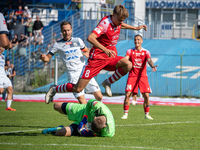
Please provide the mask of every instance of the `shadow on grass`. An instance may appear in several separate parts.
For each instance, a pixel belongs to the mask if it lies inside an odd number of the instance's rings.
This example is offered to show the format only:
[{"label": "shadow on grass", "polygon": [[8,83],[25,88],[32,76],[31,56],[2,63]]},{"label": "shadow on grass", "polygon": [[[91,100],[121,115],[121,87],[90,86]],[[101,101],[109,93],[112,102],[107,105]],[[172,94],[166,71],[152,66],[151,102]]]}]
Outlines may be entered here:
[{"label": "shadow on grass", "polygon": [[[44,126],[23,126],[23,125],[0,125],[0,127],[26,127],[26,128],[28,127],[28,128],[48,128],[48,127],[44,127]],[[50,127],[49,128],[50,128]]]},{"label": "shadow on grass", "polygon": [[40,136],[45,134],[39,133],[29,133],[20,132],[16,133],[1,133],[0,136]]}]

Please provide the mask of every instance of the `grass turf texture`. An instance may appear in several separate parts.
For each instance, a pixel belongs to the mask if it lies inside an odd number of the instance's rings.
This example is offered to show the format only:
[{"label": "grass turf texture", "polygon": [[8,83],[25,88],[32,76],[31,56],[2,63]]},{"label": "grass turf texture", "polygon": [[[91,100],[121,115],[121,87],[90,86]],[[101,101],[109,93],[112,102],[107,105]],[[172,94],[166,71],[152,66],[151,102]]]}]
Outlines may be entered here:
[{"label": "grass turf texture", "polygon": [[[57,149],[99,149],[101,150],[110,149],[171,149],[175,150],[180,149],[187,149],[196,150],[200,149],[200,135],[199,137],[200,129],[200,122],[199,107],[173,106],[151,106],[150,114],[155,120],[145,120],[144,117],[143,105],[130,106],[128,120],[122,120],[121,117],[123,114],[123,105],[107,105],[111,110],[115,119],[116,127],[116,132],[113,138],[94,137],[90,138],[73,136],[71,137],[59,137],[52,135],[44,135],[41,133],[44,128],[54,127],[60,125],[69,126],[72,122],[67,119],[67,116],[60,114],[53,110],[53,103],[48,104],[31,102],[13,102],[11,107],[16,108],[17,112],[5,111],[6,102],[0,102],[0,149],[11,149],[15,150],[20,149],[39,149],[37,150],[46,149],[50,150]],[[24,132],[17,132],[22,131]]]}]

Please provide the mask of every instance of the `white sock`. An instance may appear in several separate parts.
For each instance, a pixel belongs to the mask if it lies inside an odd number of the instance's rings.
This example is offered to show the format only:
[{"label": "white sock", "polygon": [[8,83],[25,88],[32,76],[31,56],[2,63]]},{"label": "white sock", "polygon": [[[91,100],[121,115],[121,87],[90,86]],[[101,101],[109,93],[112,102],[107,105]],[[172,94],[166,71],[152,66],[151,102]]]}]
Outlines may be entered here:
[{"label": "white sock", "polygon": [[11,106],[12,100],[7,100],[7,107],[5,108],[9,108]]}]

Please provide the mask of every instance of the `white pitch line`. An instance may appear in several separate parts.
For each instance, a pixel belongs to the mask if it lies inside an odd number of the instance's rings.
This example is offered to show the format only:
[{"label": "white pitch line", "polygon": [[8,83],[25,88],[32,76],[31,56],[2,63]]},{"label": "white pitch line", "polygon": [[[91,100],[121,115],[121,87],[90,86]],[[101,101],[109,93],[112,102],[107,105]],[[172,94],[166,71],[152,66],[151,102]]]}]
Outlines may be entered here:
[{"label": "white pitch line", "polygon": [[39,145],[37,146],[69,146],[84,147],[98,147],[113,148],[121,148],[126,149],[124,148],[129,149],[150,149],[165,150],[172,150],[174,149],[160,148],[148,147],[132,146],[118,146],[102,145],[97,146],[99,145],[93,145],[77,144],[39,144],[23,143],[0,143],[0,145],[24,145],[35,146]]},{"label": "white pitch line", "polygon": [[184,122],[170,122],[162,123],[158,123],[144,124],[131,124],[117,125],[114,126],[146,126],[157,125],[161,125],[174,124],[178,124],[191,123],[200,123],[199,121],[186,121]]}]

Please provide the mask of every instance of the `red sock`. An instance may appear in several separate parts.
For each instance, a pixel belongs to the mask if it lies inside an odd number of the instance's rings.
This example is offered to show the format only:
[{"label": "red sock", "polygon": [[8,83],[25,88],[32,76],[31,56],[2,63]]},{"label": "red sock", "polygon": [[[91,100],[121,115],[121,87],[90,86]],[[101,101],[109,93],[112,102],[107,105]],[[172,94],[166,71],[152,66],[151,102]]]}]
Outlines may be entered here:
[{"label": "red sock", "polygon": [[69,92],[73,92],[73,86],[76,84],[69,83],[65,84],[56,86],[56,92],[58,93]]},{"label": "red sock", "polygon": [[108,78],[109,83],[111,84],[115,82],[128,73],[124,73],[126,72],[121,68],[117,68],[119,69],[115,70],[115,73]]},{"label": "red sock", "polygon": [[124,105],[124,113],[127,113],[128,114],[129,109],[129,105],[125,104]]},{"label": "red sock", "polygon": [[150,108],[149,106],[148,106],[144,108],[145,115],[148,114],[149,114]]}]

